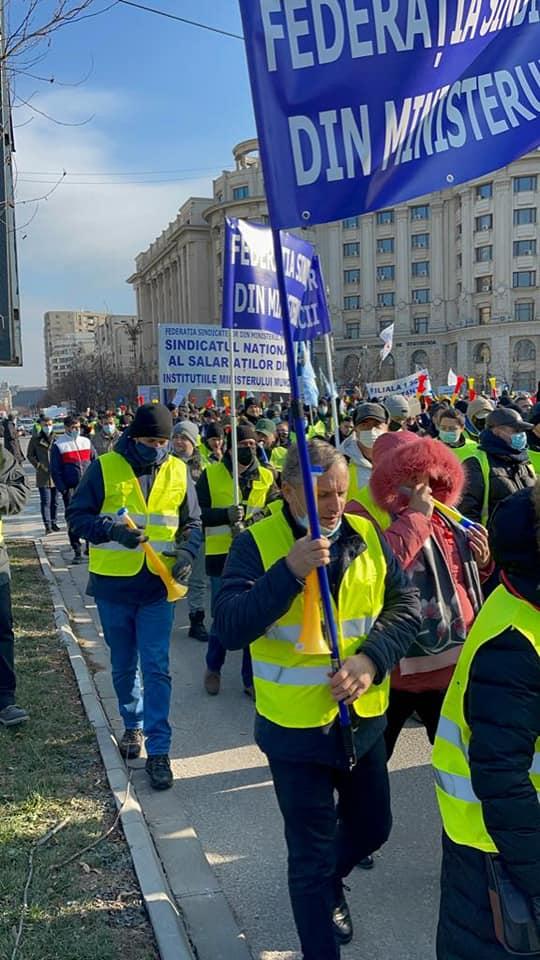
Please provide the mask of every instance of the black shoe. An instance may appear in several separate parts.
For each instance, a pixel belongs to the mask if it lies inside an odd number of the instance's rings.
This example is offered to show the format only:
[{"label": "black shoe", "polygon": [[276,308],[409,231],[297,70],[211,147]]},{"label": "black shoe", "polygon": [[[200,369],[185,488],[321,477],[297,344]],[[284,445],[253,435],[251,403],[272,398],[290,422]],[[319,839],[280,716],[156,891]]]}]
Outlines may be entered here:
[{"label": "black shoe", "polygon": [[361,869],[367,871],[373,869],[375,864],[373,856],[369,855],[361,860],[357,865]]},{"label": "black shoe", "polygon": [[150,780],[152,788],[156,790],[165,790],[171,788],[173,784],[173,776],[168,755],[157,755],[148,757],[145,768]]},{"label": "black shoe", "polygon": [[189,614],[190,624],[190,628],[188,634],[189,637],[201,642],[208,642],[208,633],[204,624],[205,612],[202,610]]},{"label": "black shoe", "polygon": [[52,525],[52,531],[55,532],[60,532],[61,529],[59,525],[55,522],[53,522]]},{"label": "black shoe", "polygon": [[82,564],[84,561],[80,551],[78,552],[74,552],[74,555],[71,561],[72,564]]},{"label": "black shoe", "polygon": [[45,536],[46,536],[52,533],[52,527],[50,526],[46,526],[45,529]]},{"label": "black shoe", "polygon": [[353,926],[348,905],[343,892],[341,892],[339,900],[333,912],[333,928],[336,941],[340,944],[348,944],[353,939]]},{"label": "black shoe", "polygon": [[7,706],[0,710],[0,724],[4,726],[13,726],[18,725],[29,720],[29,715],[26,710],[23,709],[14,704]]},{"label": "black shoe", "polygon": [[140,756],[144,741],[143,732],[139,727],[132,729],[125,729],[122,737],[118,744],[119,751],[124,758],[129,759],[134,759]]}]

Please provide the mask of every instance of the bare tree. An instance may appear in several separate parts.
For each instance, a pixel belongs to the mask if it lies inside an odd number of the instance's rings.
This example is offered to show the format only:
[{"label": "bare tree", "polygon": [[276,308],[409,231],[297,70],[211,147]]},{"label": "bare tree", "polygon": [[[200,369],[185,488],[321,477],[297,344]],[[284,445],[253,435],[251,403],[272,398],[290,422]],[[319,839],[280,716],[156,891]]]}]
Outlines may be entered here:
[{"label": "bare tree", "polygon": [[99,356],[82,356],[75,358],[68,373],[47,393],[46,404],[55,404],[64,399],[70,400],[75,409],[80,412],[88,407],[94,410],[114,408],[121,399],[129,406],[135,406],[138,392],[138,382],[144,382],[145,370],[141,369],[123,373],[118,371],[110,362]]},{"label": "bare tree", "polygon": [[116,0],[106,5],[95,0],[23,0],[15,5],[14,0],[5,0],[0,5],[4,10],[4,18],[6,22],[1,54],[1,60],[14,70],[20,64],[21,72],[29,70],[44,57],[50,45],[52,35],[62,27],[99,14],[115,5]]}]

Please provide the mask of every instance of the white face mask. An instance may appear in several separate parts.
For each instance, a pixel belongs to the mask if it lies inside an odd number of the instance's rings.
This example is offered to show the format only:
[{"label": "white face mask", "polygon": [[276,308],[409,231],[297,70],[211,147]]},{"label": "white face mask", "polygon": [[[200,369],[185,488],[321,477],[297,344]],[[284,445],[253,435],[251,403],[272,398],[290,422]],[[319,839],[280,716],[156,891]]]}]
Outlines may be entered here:
[{"label": "white face mask", "polygon": [[358,442],[368,449],[371,449],[374,445],[376,441],[384,432],[381,428],[372,428],[371,430],[365,431],[361,431],[357,434]]}]

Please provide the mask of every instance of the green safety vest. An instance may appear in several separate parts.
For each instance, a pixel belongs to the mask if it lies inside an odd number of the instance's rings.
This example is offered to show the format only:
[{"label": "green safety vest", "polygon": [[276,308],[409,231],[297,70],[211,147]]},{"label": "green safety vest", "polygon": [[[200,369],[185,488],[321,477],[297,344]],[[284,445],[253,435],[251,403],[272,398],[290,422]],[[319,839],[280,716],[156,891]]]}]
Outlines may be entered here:
[{"label": "green safety vest", "polygon": [[475,459],[479,462],[483,478],[483,483],[484,491],[481,516],[481,521],[484,526],[487,526],[489,516],[490,474],[490,470],[489,461],[487,455],[484,450],[476,449],[462,461],[465,467],[468,460]]},{"label": "green safety vest", "polygon": [[[498,851],[486,828],[481,805],[473,790],[468,752],[471,738],[471,730],[465,716],[465,700],[473,662],[478,650],[485,644],[509,628],[516,629],[529,641],[540,657],[540,612],[525,601],[514,596],[503,586],[499,586],[484,604],[466,640],[442,708],[433,754],[437,797],[445,832],[455,843],[494,853]],[[536,742],[536,750],[529,776],[540,801],[540,737]],[[495,702],[492,708],[496,714],[497,706]]]},{"label": "green safety vest", "polygon": [[[119,509],[126,507],[132,520],[144,528],[150,543],[171,570],[175,559],[163,556],[163,550],[173,547],[179,523],[179,509],[186,495],[187,487],[187,466],[178,458],[170,456],[158,469],[147,503],[137,478],[129,462],[119,453],[112,451],[99,457],[98,461],[102,472],[104,488],[104,499],[101,509],[101,515],[115,518]],[[134,576],[141,571],[146,561],[151,572],[156,573],[140,545],[137,549],[129,549],[114,541],[89,546],[89,572],[105,576],[117,577]]]},{"label": "green safety vest", "polygon": [[[209,464],[206,470],[212,508],[227,508],[233,503],[234,499],[233,479],[226,466],[222,463]],[[251,517],[255,511],[265,507],[268,493],[274,482],[274,476],[271,470],[259,465],[258,469],[259,475],[254,481],[247,501],[242,501],[247,519]],[[220,556],[228,554],[232,541],[232,532],[229,524],[214,526],[206,526],[205,531],[205,556]]]},{"label": "green safety vest", "polygon": [[[315,728],[331,723],[338,714],[338,706],[331,696],[329,686],[330,654],[305,654],[299,646],[304,618],[304,595],[303,591],[293,601],[286,613],[267,628],[265,634],[251,644],[257,711],[272,722],[287,728]],[[338,633],[340,654],[343,660],[355,654],[362,645],[383,608],[385,595],[386,563],[379,537],[373,524],[368,520],[346,514],[347,523],[363,538],[367,547],[349,565],[340,584],[337,604],[332,601]],[[254,525],[249,531],[257,545],[265,572],[288,554],[294,543],[292,530],[282,511]],[[359,717],[383,716],[388,706],[390,680],[387,676],[380,685],[374,685],[354,703],[354,710]]]},{"label": "green safety vest", "polygon": [[373,497],[369,483],[366,487],[360,488],[355,501],[364,507],[383,532],[389,528],[392,522],[392,517],[387,511],[377,505]]},{"label": "green safety vest", "polygon": [[365,485],[359,486],[359,476],[360,468],[352,461],[348,464],[349,476],[349,485],[347,495],[347,502],[351,501],[360,502],[361,491],[364,489]]},{"label": "green safety vest", "polygon": [[270,459],[270,464],[277,472],[281,472],[288,454],[288,449],[282,446],[278,446],[273,448]]},{"label": "green safety vest", "polygon": [[536,476],[540,478],[540,451],[533,451],[529,449],[528,452],[529,459],[535,471]]}]

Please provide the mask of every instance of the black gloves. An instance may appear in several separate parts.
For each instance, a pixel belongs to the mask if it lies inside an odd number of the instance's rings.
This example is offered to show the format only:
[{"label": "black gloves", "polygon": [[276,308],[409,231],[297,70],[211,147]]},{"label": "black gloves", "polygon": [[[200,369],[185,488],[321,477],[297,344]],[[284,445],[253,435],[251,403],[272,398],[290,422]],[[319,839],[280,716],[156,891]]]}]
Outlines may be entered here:
[{"label": "black gloves", "polygon": [[244,514],[244,507],[237,505],[231,505],[227,510],[228,520],[231,525],[239,522],[243,520]]},{"label": "black gloves", "polygon": [[122,522],[115,522],[113,521],[107,531],[109,537],[123,546],[129,549],[136,549],[139,545],[148,540],[142,528],[132,529]]},{"label": "black gloves", "polygon": [[182,585],[186,585],[191,577],[193,560],[192,554],[188,551],[183,549],[179,549],[176,554],[176,561],[172,570],[172,575],[175,581]]}]

